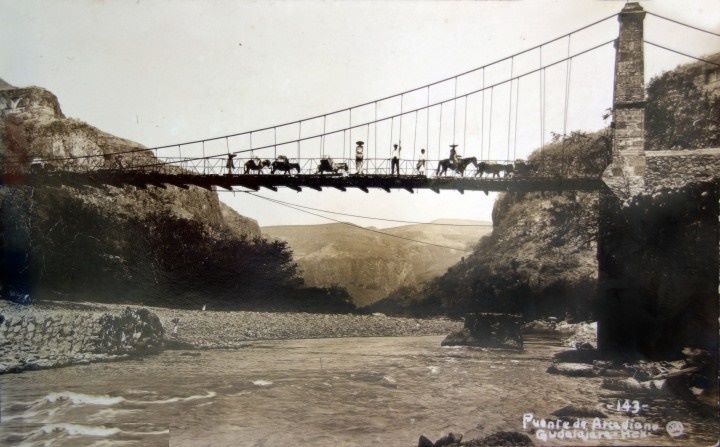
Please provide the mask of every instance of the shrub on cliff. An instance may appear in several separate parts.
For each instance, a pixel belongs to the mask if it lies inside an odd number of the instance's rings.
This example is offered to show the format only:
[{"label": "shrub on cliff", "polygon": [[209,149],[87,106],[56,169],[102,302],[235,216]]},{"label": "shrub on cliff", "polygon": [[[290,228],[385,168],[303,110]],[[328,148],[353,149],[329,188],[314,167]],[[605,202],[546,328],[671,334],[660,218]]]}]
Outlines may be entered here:
[{"label": "shrub on cliff", "polygon": [[[458,316],[470,312],[497,312],[520,313],[530,318],[552,315],[582,319],[591,317],[593,312],[597,269],[595,262],[597,222],[597,198],[594,193],[505,193],[498,198],[493,211],[494,233],[481,239],[470,256],[448,269],[445,274],[429,282],[419,291],[399,290],[395,295],[372,306],[372,310],[398,314],[441,313]],[[600,175],[608,163],[611,141],[608,130],[593,133],[575,132],[565,138],[557,138],[543,149],[532,154],[530,160],[543,176],[583,177]]]},{"label": "shrub on cliff", "polygon": [[[544,315],[569,316],[579,318],[595,317],[597,228],[598,200],[595,193],[539,193],[517,194],[500,194],[493,210],[493,233],[480,241],[471,255],[419,289],[401,289],[372,306],[371,310],[400,314],[425,314],[444,313],[458,315],[474,311],[497,312],[520,312],[531,318]],[[697,64],[686,65],[652,79],[648,86],[646,116],[646,149],[717,147],[720,143],[720,95],[708,91],[703,75],[707,65]],[[610,128],[593,133],[574,132],[566,138],[557,137],[541,151],[531,153],[530,160],[541,176],[566,177],[600,176],[611,159],[612,133]],[[656,282],[655,274],[642,274]],[[644,229],[646,223],[634,222]],[[650,264],[640,261],[644,269]],[[663,231],[674,228],[669,224]]]},{"label": "shrub on cliff", "polygon": [[[229,232],[221,233],[197,220],[159,213],[131,217],[108,212],[100,213],[96,207],[79,197],[73,197],[51,190],[36,188],[35,195],[56,206],[35,206],[29,191],[9,189],[0,198],[0,215],[7,217],[15,216],[14,225],[2,225],[0,235],[5,262],[9,268],[4,268],[1,280],[3,296],[13,289],[23,289],[34,298],[137,303],[156,305],[200,307],[205,304],[235,309],[349,311],[354,310],[340,290],[304,288],[291,252],[285,242],[239,236]],[[17,251],[17,257],[6,256]]]},{"label": "shrub on cliff", "polygon": [[653,78],[649,83],[647,89],[646,128],[646,150],[673,149],[691,149],[720,146],[720,95],[711,93],[699,84],[704,82],[706,64],[691,64]]}]

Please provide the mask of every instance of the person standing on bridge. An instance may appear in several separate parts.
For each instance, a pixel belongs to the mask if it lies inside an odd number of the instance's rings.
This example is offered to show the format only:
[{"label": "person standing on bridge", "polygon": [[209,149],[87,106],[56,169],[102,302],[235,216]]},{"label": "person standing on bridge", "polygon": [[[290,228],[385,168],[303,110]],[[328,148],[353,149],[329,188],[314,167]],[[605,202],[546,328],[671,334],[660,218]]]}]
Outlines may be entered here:
[{"label": "person standing on bridge", "polygon": [[425,153],[425,149],[421,149],[419,159],[416,165],[416,170],[418,171],[418,175],[424,176],[425,174],[426,158]]},{"label": "person standing on bridge", "polygon": [[400,167],[399,162],[401,147],[399,144],[394,144],[393,147],[391,163],[391,175],[394,175],[397,170],[397,176],[401,175],[400,174]]},{"label": "person standing on bridge", "polygon": [[227,174],[228,176],[232,175],[232,173],[235,167],[234,164],[234,160],[233,160],[236,156],[236,154],[228,154],[228,155],[226,163],[226,167],[228,171]]},{"label": "person standing on bridge", "polygon": [[363,169],[364,155],[364,146],[363,148],[364,142],[362,141],[357,141],[356,144],[357,144],[356,149],[356,159],[355,157],[356,165],[356,174],[361,174]]}]

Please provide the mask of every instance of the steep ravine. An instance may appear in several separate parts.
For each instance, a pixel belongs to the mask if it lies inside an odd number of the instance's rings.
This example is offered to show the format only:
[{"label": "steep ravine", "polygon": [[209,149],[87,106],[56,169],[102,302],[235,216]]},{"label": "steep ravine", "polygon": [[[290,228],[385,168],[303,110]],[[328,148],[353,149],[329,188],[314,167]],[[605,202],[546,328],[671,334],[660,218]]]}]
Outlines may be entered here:
[{"label": "steep ravine", "polygon": [[[452,265],[461,259],[466,252],[415,243],[365,231],[359,228],[340,224],[262,227],[263,235],[288,242],[294,252],[295,258],[304,278],[309,285],[324,287],[338,285],[346,289],[357,306],[365,306],[385,297],[399,288],[416,287],[443,273]],[[442,220],[434,223],[456,223],[475,226],[451,226],[422,224],[406,225],[381,230],[389,234],[464,250],[468,249],[492,228],[489,223],[474,221],[458,221]]]},{"label": "steep ravine", "polygon": [[[597,317],[594,299],[597,295],[598,263],[597,259],[598,195],[594,193],[549,193],[511,194],[500,195],[494,207],[492,233],[482,239],[470,256],[448,269],[447,273],[429,282],[425,287],[400,290],[373,305],[371,309],[388,313],[411,314],[446,313],[459,315],[476,309],[519,312],[530,318],[552,315],[580,319]],[[646,150],[687,149],[717,146],[720,111],[720,84],[717,80],[717,68],[701,63],[692,63],[679,66],[652,79],[647,88],[646,131]],[[608,162],[612,139],[611,128],[594,133],[577,132],[556,141],[530,156],[541,175],[600,175]],[[720,60],[720,53],[705,57],[710,60]]]},{"label": "steep ravine", "polygon": [[[510,312],[521,312],[532,318],[551,315],[583,317],[592,311],[592,299],[597,276],[596,257],[597,207],[597,194],[568,192],[564,193],[508,193],[500,195],[494,206],[492,232],[480,240],[470,255],[448,269],[446,273],[428,282],[424,287],[399,290],[372,306],[372,310],[396,314],[442,314],[461,315],[479,308],[487,311]],[[608,134],[604,131],[592,134],[576,133],[563,142],[559,141],[546,146],[541,155],[534,155],[531,160],[542,170],[556,172],[562,169],[567,175],[583,175],[601,172],[609,142]]]},{"label": "steep ravine", "polygon": [[[64,116],[56,96],[40,87],[14,88],[6,84],[0,91],[0,165],[6,182],[16,182],[13,186],[0,186],[0,297],[17,301],[48,300],[80,300],[197,307],[209,303],[213,306],[239,309],[294,310],[350,310],[342,291],[305,287],[286,244],[263,239],[256,221],[240,215],[219,201],[216,193],[193,187],[187,189],[150,187],[143,189],[133,187],[66,185],[24,187],[12,166],[19,164],[28,166],[33,158],[55,159],[48,166],[71,169],[93,164],[109,167],[122,163],[155,161],[154,155],[138,144],[106,133],[81,121]],[[117,152],[126,152],[120,161]]]},{"label": "steep ravine", "polygon": [[[114,166],[119,160],[113,153],[144,149],[141,145],[106,133],[81,121],[63,116],[57,97],[50,92],[39,87],[7,88],[0,90],[0,136],[0,157],[3,162],[28,161],[35,157],[48,158],[76,157],[106,155],[102,157],[58,161],[57,163],[70,167],[88,165]],[[159,212],[171,214],[181,218],[196,220],[217,231],[231,231],[238,235],[259,236],[259,227],[254,220],[241,216],[221,203],[215,193],[194,187],[188,190],[153,188],[142,190],[129,186],[124,188],[105,187],[99,189],[62,187],[62,195],[81,198],[85,202],[101,211],[111,212],[120,215],[141,216]],[[150,162],[155,159],[150,151],[143,151],[121,155],[123,162],[136,160]]]}]

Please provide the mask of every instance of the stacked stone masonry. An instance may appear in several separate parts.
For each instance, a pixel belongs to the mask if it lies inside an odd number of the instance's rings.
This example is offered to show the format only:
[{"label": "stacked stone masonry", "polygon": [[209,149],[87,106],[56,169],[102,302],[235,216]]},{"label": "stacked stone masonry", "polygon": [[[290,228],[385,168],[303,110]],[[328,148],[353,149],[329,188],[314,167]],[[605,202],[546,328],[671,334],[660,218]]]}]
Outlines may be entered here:
[{"label": "stacked stone masonry", "polygon": [[645,180],[646,187],[645,194],[653,194],[661,190],[681,188],[689,184],[716,181],[720,178],[720,148],[706,148],[708,149],[685,150],[647,151],[647,168]]},{"label": "stacked stone masonry", "polygon": [[156,352],[162,348],[163,340],[163,328],[157,316],[144,309],[126,309],[118,313],[86,312],[67,311],[49,313],[19,306],[16,308],[6,307],[2,309],[0,329],[0,373],[15,372],[32,369],[39,369],[100,360],[106,360]]}]

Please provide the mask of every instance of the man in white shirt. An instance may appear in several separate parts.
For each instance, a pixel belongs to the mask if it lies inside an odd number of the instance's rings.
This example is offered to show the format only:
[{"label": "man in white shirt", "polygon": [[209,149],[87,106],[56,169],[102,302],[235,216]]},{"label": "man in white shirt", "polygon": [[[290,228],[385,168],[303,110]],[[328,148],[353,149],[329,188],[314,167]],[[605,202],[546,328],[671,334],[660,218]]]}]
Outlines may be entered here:
[{"label": "man in white shirt", "polygon": [[393,147],[391,163],[391,175],[395,175],[396,170],[397,172],[397,176],[401,175],[400,174],[399,164],[399,160],[401,148],[398,144],[394,144]]},{"label": "man in white shirt", "polygon": [[364,142],[362,141],[357,141],[356,144],[357,144],[356,149],[356,159],[355,157],[356,165],[356,172],[357,174],[361,174],[363,169],[364,153],[364,146],[363,148]]},{"label": "man in white shirt", "polygon": [[425,175],[426,159],[425,153],[425,149],[421,149],[419,159],[416,165],[416,170],[418,171],[418,175]]}]

